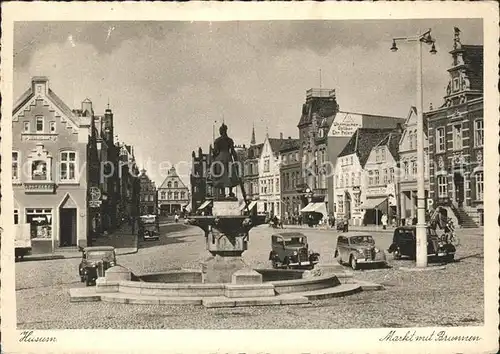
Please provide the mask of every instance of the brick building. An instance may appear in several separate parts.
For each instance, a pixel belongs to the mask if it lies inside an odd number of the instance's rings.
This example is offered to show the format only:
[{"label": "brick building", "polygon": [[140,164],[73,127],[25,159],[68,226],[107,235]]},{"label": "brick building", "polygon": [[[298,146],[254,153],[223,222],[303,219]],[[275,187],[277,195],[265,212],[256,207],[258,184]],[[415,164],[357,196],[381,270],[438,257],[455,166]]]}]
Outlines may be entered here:
[{"label": "brick building", "polygon": [[281,199],[283,206],[281,216],[285,220],[293,215],[298,215],[300,212],[302,204],[301,195],[297,190],[297,186],[301,179],[301,165],[299,156],[300,140],[289,138],[283,141],[279,151],[281,164],[280,167],[281,189]]},{"label": "brick building", "polygon": [[430,197],[436,205],[443,206],[453,213],[463,226],[475,226],[482,223],[483,217],[484,182],[483,161],[484,129],[483,94],[483,45],[463,45],[460,40],[460,30],[455,27],[455,36],[452,50],[450,52],[452,63],[449,69],[449,81],[444,99],[444,104],[438,108],[425,113],[428,125],[430,172]]},{"label": "brick building", "polygon": [[142,169],[139,178],[140,189],[139,194],[139,215],[157,215],[158,209],[157,191],[156,187],[155,182],[151,180],[147,174],[145,169]]}]

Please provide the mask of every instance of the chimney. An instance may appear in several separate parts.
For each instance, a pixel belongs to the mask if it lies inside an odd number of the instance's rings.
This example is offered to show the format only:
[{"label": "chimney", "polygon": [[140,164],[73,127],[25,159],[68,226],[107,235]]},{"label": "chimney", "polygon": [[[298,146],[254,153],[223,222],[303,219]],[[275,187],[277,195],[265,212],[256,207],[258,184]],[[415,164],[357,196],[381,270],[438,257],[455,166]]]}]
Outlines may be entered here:
[{"label": "chimney", "polygon": [[280,135],[280,139],[283,139],[283,133],[281,131]]}]

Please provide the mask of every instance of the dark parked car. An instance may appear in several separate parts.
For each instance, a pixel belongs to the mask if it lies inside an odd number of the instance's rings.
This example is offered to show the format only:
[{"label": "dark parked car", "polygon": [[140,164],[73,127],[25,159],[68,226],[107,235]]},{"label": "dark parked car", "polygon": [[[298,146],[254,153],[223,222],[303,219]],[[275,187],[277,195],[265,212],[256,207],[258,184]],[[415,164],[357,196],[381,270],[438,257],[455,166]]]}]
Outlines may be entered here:
[{"label": "dark parked car", "polygon": [[335,256],[340,264],[347,262],[352,268],[354,270],[358,269],[360,264],[372,264],[384,266],[387,264],[384,251],[376,247],[375,242],[372,236],[366,233],[358,232],[346,232],[345,234],[337,238],[337,246],[335,252]]},{"label": "dark parked car", "polygon": [[[405,226],[403,227],[399,227],[395,229],[392,243],[388,250],[389,253],[394,253],[394,259],[400,259],[404,256],[414,259],[416,258],[416,226]],[[427,250],[428,256],[442,259],[446,261],[453,261],[456,250],[455,246],[451,243],[447,241],[445,237],[442,237],[437,234],[436,230],[430,227],[426,227],[427,239]]]},{"label": "dark parked car", "polygon": [[307,241],[307,237],[301,233],[295,232],[284,232],[272,235],[272,249],[269,256],[269,259],[272,263],[273,268],[279,268],[283,267],[288,268],[313,268],[315,264],[319,262],[319,254],[314,252],[310,251]]},{"label": "dark parked car", "polygon": [[157,215],[145,215],[140,217],[139,221],[138,236],[144,240],[144,241],[149,240],[160,240],[159,231],[159,221]]},{"label": "dark parked car", "polygon": [[81,281],[86,283],[86,286],[93,284],[98,277],[102,277],[107,269],[116,265],[116,256],[114,247],[108,246],[102,246],[98,247],[89,247],[81,248],[82,254],[82,259],[79,266],[79,274]]}]

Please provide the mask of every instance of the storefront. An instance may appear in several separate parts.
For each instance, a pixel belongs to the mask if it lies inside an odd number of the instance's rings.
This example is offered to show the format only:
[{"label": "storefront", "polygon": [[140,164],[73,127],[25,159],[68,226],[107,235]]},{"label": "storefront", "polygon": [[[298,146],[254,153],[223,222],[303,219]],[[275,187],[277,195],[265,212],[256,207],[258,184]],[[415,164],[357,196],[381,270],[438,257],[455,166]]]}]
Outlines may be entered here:
[{"label": "storefront", "polygon": [[52,253],[53,229],[53,210],[48,208],[42,209],[28,208],[26,211],[26,223],[30,224],[30,231],[32,243],[32,250],[33,254],[48,253]]}]

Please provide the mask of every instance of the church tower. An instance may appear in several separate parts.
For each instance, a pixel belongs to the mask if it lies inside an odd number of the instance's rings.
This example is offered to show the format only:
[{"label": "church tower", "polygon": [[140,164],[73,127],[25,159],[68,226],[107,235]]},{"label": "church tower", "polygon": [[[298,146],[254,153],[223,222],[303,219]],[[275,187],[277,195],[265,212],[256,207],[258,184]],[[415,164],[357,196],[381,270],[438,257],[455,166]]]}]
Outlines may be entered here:
[{"label": "church tower", "polygon": [[250,145],[254,145],[256,144],[255,131],[254,124],[252,128],[252,133],[251,138]]}]

